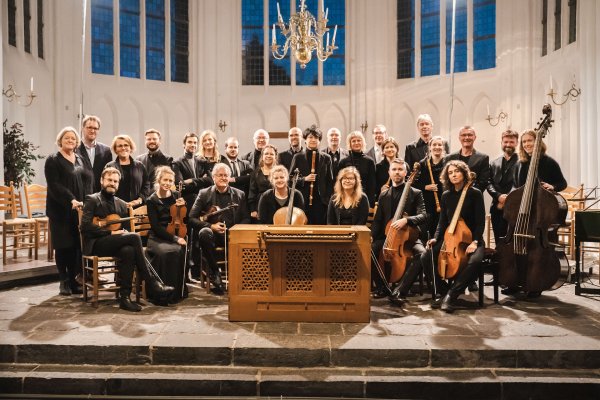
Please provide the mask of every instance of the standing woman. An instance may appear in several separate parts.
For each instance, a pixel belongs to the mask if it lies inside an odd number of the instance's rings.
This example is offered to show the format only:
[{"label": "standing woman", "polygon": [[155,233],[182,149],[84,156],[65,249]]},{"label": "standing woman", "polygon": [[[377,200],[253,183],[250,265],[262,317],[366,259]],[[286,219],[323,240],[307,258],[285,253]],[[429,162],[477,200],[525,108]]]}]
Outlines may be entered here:
[{"label": "standing woman", "polygon": [[75,152],[80,143],[80,138],[74,127],[65,127],[59,133],[56,139],[56,143],[59,149],[57,153],[47,156],[44,169],[47,185],[46,212],[48,216],[52,242],[55,252],[56,263],[60,279],[60,285],[59,294],[65,296],[82,293],[82,288],[76,281],[75,277],[81,270],[81,249],[78,228],[78,218],[77,209],[82,206],[85,196],[92,193],[86,193],[86,188],[90,188],[94,185],[88,181],[88,176],[85,172],[82,159]]},{"label": "standing woman", "polygon": [[359,171],[354,167],[345,167],[339,171],[334,188],[334,193],[328,205],[327,218],[328,225],[365,225],[367,221],[369,210],[369,202],[367,196],[362,190],[362,186]]},{"label": "standing woman", "polygon": [[258,219],[258,202],[261,195],[272,187],[269,179],[271,171],[277,164],[277,148],[273,145],[268,144],[262,149],[259,161],[258,168],[253,171],[250,178],[250,182],[248,200],[248,209],[253,220]]},{"label": "standing woman", "polygon": [[[291,190],[288,186],[288,181],[289,175],[287,169],[282,165],[278,165],[272,168],[269,178],[272,188],[264,192],[260,197],[258,204],[258,213],[259,223],[264,224],[273,224],[273,216],[278,209],[288,206]],[[304,211],[304,200],[300,191],[295,188],[294,197],[294,206]]]},{"label": "standing woman", "polygon": [[[443,192],[443,186],[440,179],[441,173],[445,164],[444,159],[446,154],[445,149],[445,140],[440,136],[433,136],[428,143],[429,150],[428,154],[424,159],[419,162],[420,166],[420,173],[414,183],[414,187],[421,190],[423,194],[426,210],[428,216],[427,223],[427,230],[429,233],[429,238],[426,231],[422,237],[428,239],[434,236],[439,221],[440,213],[436,210]],[[428,167],[431,166],[431,174]],[[433,176],[433,184],[430,178]]]},{"label": "standing woman", "polygon": [[208,174],[210,175],[212,169],[216,163],[220,162],[220,155],[218,150],[216,134],[210,130],[204,130],[199,137],[200,147],[198,151],[197,155],[203,158],[207,161],[208,165]]},{"label": "standing woman", "polygon": [[381,145],[383,154],[384,156],[380,162],[376,164],[376,199],[378,199],[380,194],[388,189],[389,189],[391,182],[389,174],[390,161],[398,158],[399,149],[399,145],[394,138],[389,137]]},{"label": "standing woman", "polygon": [[117,156],[116,160],[109,162],[106,167],[113,167],[118,169],[121,174],[121,178],[118,190],[115,195],[126,202],[128,206],[135,208],[143,204],[145,200],[151,193],[150,184],[147,172],[144,166],[141,162],[134,159],[131,155],[135,150],[135,144],[129,135],[118,135],[113,138],[111,149]]},{"label": "standing woman", "polygon": [[355,167],[358,171],[360,175],[361,184],[368,199],[371,206],[373,206],[377,200],[375,196],[377,191],[376,186],[376,182],[374,178],[376,173],[375,161],[364,153],[366,149],[366,143],[363,134],[359,131],[352,131],[347,137],[347,144],[349,151],[349,156],[339,161],[338,169],[341,170],[346,167],[351,166]]},{"label": "standing woman", "polygon": [[[169,166],[162,166],[156,169],[156,176],[155,185],[157,189],[147,200],[148,215],[151,227],[148,238],[147,253],[150,261],[165,284],[175,288],[170,298],[166,299],[169,303],[176,303],[189,295],[185,283],[184,265],[186,244],[186,239],[167,232],[167,227],[171,221],[170,209],[172,205],[185,206],[185,201],[178,192],[170,190],[175,180],[175,174]],[[166,301],[161,298],[154,301]]]},{"label": "standing woman", "polygon": [[[450,313],[454,311],[455,302],[458,297],[478,276],[480,265],[484,255],[484,247],[483,234],[485,223],[485,211],[482,193],[471,185],[468,189],[460,215],[471,232],[473,240],[466,248],[467,265],[457,272],[450,287],[442,282],[436,267],[434,277],[438,290],[443,294],[447,290],[442,300],[434,302],[433,308],[441,307],[443,311]],[[433,267],[431,251],[433,251],[433,259],[436,266],[440,250],[444,241],[444,236],[459,202],[462,190],[471,171],[465,162],[458,160],[451,160],[445,165],[440,177],[445,189],[440,201],[441,205],[440,219],[434,237],[427,242],[428,251],[424,252],[421,258],[426,273],[430,275]]]}]

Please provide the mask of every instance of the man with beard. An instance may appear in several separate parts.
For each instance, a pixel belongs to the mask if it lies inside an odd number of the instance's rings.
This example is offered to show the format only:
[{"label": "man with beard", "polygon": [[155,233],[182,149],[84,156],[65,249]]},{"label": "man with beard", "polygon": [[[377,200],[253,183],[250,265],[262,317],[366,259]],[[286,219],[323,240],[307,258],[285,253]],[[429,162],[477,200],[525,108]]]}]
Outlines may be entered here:
[{"label": "man with beard", "polygon": [[100,178],[103,170],[107,163],[112,162],[112,155],[110,147],[97,141],[97,138],[101,124],[100,118],[94,115],[87,115],[82,122],[82,132],[83,130],[82,140],[76,152],[82,159],[85,171],[88,177],[87,181],[88,183],[86,190],[87,193],[92,193],[100,191]]},{"label": "man with beard", "polygon": [[130,298],[134,268],[137,268],[138,272],[146,282],[146,288],[152,298],[163,298],[170,295],[175,288],[163,285],[150,271],[148,264],[144,256],[144,251],[139,234],[129,232],[124,229],[120,229],[112,231],[99,226],[93,222],[94,216],[103,219],[115,214],[122,218],[129,217],[127,205],[124,201],[115,196],[118,189],[121,176],[119,170],[113,167],[108,167],[102,172],[101,181],[101,191],[87,196],[84,203],[81,225],[81,231],[84,238],[83,255],[91,255],[116,257],[119,259],[118,266],[119,305],[122,310],[138,312],[142,307],[136,303],[132,303]]},{"label": "man with beard", "polygon": [[160,149],[161,139],[161,133],[155,129],[150,129],[145,132],[145,144],[148,152],[137,156],[136,159],[142,163],[146,169],[150,182],[155,183],[155,169],[160,166],[171,166],[173,161],[173,157],[163,154]]},{"label": "man with beard", "polygon": [[[428,153],[428,144],[432,137],[433,126],[434,126],[431,116],[428,114],[420,114],[417,119],[417,127],[420,138],[413,142],[406,145],[404,159],[410,168],[412,168],[415,162],[420,162]],[[444,144],[445,154],[449,154],[449,146],[447,140]]]},{"label": "man with beard", "polygon": [[303,150],[300,142],[302,131],[299,127],[294,127],[289,130],[288,135],[288,139],[290,144],[290,148],[286,151],[279,153],[278,158],[278,163],[286,167],[287,170],[289,171],[293,157],[297,153]]},{"label": "man with beard", "polygon": [[338,166],[341,159],[345,158],[349,155],[349,151],[341,147],[340,146],[341,133],[339,129],[335,127],[331,127],[327,132],[327,137],[328,147],[323,152],[327,154],[331,157],[332,161],[332,170],[334,179],[336,178],[339,170]]},{"label": "man with beard", "polygon": [[192,206],[198,193],[201,189],[212,185],[212,180],[209,174],[208,163],[203,158],[196,156],[198,145],[198,137],[195,133],[191,132],[185,134],[183,142],[184,155],[172,163],[175,174],[175,181],[176,185],[183,181],[183,189],[181,194],[186,202],[188,213]]},{"label": "man with beard", "polygon": [[253,170],[249,162],[238,158],[239,152],[239,141],[234,137],[229,137],[225,143],[225,155],[222,155],[220,162],[226,164],[231,168],[232,174],[230,178],[230,185],[243,191],[247,197],[249,189],[250,176]]},{"label": "man with beard", "polygon": [[518,159],[516,151],[518,140],[518,133],[510,129],[502,133],[501,142],[501,147],[504,154],[490,163],[491,177],[487,190],[492,198],[492,203],[490,208],[491,220],[496,245],[506,234],[508,225],[506,221],[503,217],[503,211],[504,203],[508,194],[514,185],[514,174]]},{"label": "man with beard", "polygon": [[367,156],[374,160],[375,164],[377,164],[384,158],[383,151],[381,147],[382,144],[388,137],[387,131],[385,126],[381,124],[377,124],[374,128],[372,132],[374,142],[374,146],[366,153]]},{"label": "man with beard", "polygon": [[253,169],[258,168],[258,165],[262,151],[269,142],[269,135],[267,131],[263,129],[259,129],[254,132],[253,139],[254,149],[242,157],[243,160],[247,160],[250,164]]}]

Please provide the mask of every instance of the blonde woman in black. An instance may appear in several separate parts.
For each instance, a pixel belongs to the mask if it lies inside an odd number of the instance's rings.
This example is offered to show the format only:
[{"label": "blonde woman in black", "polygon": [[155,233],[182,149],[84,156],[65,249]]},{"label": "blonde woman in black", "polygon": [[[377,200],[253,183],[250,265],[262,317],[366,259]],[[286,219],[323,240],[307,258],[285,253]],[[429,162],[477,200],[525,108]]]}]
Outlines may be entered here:
[{"label": "blonde woman in black", "polygon": [[328,205],[327,218],[327,224],[332,225],[365,225],[367,221],[369,210],[369,202],[367,196],[362,190],[362,186],[359,171],[354,167],[345,167],[339,171],[334,188],[334,193]]}]

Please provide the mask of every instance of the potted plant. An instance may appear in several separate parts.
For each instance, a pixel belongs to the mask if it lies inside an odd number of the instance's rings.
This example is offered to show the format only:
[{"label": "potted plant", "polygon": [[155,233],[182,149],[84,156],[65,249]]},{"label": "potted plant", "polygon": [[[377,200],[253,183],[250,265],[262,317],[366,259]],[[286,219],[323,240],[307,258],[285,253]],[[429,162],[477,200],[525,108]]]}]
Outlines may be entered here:
[{"label": "potted plant", "polygon": [[36,150],[40,147],[24,139],[23,125],[19,123],[14,123],[9,129],[7,126],[7,120],[4,120],[3,125],[4,163],[4,185],[9,185],[11,181],[17,188],[24,184],[31,183],[35,175],[35,171],[32,167],[32,162],[45,158],[44,156],[36,154]]}]

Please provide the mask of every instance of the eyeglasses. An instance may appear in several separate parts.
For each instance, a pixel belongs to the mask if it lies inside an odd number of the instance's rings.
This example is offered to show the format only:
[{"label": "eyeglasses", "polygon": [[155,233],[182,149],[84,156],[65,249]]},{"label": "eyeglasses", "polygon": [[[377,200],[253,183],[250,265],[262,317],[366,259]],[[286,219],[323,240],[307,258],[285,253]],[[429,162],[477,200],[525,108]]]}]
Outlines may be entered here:
[{"label": "eyeglasses", "polygon": [[351,181],[356,181],[356,178],[354,177],[342,177],[341,180],[344,181],[342,180]]},{"label": "eyeglasses", "polygon": [[89,130],[94,130],[92,131],[96,130],[95,131],[99,130],[99,127],[94,127],[86,126],[85,128]]},{"label": "eyeglasses", "polygon": [[215,174],[214,176],[218,178],[229,178],[229,174],[222,173],[220,174]]},{"label": "eyeglasses", "polygon": [[131,146],[128,144],[118,144],[114,147],[119,148],[128,148]]}]

